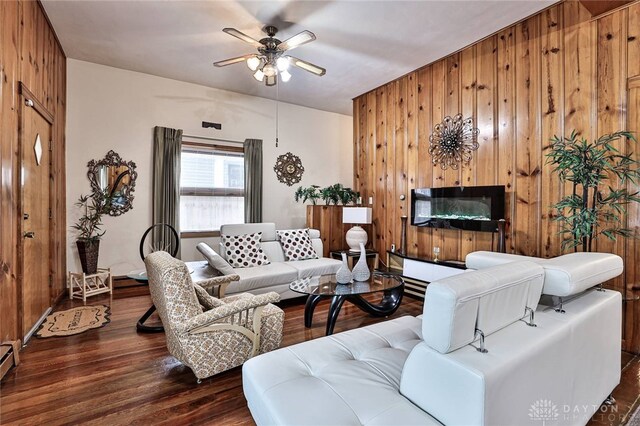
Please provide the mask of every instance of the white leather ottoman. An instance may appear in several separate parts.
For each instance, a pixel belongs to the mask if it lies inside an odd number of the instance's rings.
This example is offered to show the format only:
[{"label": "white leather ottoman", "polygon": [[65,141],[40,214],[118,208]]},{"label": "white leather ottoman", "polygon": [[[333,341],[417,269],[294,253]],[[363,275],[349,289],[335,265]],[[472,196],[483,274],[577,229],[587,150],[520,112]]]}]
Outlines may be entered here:
[{"label": "white leather ottoman", "polygon": [[440,423],[410,402],[399,393],[400,379],[406,358],[417,343],[421,342],[421,318],[406,316],[397,319],[280,349],[249,360],[243,365],[243,388],[252,416],[258,425],[387,425],[391,424],[414,425],[436,425]]}]

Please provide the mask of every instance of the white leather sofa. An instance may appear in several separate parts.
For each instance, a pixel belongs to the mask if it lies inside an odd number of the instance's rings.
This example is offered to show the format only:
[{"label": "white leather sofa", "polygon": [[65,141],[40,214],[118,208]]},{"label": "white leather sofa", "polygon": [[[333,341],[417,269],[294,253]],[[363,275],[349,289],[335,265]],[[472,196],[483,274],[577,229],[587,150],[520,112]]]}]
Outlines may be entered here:
[{"label": "white leather sofa", "polygon": [[[276,227],[274,223],[252,223],[250,224],[242,224],[222,225],[220,231],[221,235],[241,235],[262,232],[261,241],[261,247],[269,259],[270,264],[246,268],[233,268],[228,273],[236,274],[240,277],[239,281],[233,282],[228,285],[226,292],[229,295],[248,292],[257,295],[272,292],[277,292],[282,300],[301,296],[301,294],[289,290],[289,284],[298,279],[318,275],[328,275],[333,274],[339,269],[341,262],[335,259],[323,258],[323,244],[318,230],[309,229],[312,244],[319,258],[294,261],[286,261],[282,247],[276,237]],[[206,268],[206,262],[190,262],[188,267],[197,270],[199,266]],[[221,242],[218,252],[222,258],[226,259],[225,251]]]},{"label": "white leather sofa", "polygon": [[[621,274],[622,262],[618,256],[607,254],[570,255],[547,261],[499,256],[503,262],[492,260],[493,253],[471,254],[467,263],[479,269],[431,283],[427,289],[423,315],[416,318],[408,316],[291,346],[252,359],[243,366],[243,388],[252,414],[257,425],[528,425],[537,420],[556,425],[585,424],[620,381],[621,295],[614,291],[600,291],[593,286]],[[555,307],[538,304],[545,290],[550,296],[563,297],[564,313],[557,312]],[[481,352],[481,333],[487,353]]]}]

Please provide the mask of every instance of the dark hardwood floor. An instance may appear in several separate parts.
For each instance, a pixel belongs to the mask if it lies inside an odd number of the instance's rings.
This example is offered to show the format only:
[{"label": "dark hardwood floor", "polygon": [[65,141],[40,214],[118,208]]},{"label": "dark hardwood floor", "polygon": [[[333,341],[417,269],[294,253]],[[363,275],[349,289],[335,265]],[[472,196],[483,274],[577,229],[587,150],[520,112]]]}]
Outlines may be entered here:
[{"label": "dark hardwood floor", "polygon": [[[94,424],[114,425],[127,424],[214,424],[237,425],[253,424],[242,392],[241,369],[237,368],[204,381],[199,386],[192,372],[167,353],[163,334],[138,334],[135,329],[136,320],[149,308],[150,300],[146,287],[118,288],[113,297],[92,297],[88,304],[108,304],[111,308],[111,323],[104,327],[73,336],[43,339],[33,338],[21,353],[21,365],[9,372],[0,385],[0,423],[25,425]],[[592,425],[624,424],[637,405],[640,392],[640,361],[638,357],[622,353],[623,376],[621,385],[613,392],[618,402],[615,413],[611,411],[595,414]],[[317,306],[312,329],[305,329],[303,323],[304,299],[281,303],[286,313],[283,347],[323,336],[329,303],[325,300]],[[344,305],[335,332],[364,326],[378,321],[348,303]],[[423,303],[406,297],[394,317],[421,314]],[[76,301],[64,300],[55,310],[59,310],[83,304]]]}]

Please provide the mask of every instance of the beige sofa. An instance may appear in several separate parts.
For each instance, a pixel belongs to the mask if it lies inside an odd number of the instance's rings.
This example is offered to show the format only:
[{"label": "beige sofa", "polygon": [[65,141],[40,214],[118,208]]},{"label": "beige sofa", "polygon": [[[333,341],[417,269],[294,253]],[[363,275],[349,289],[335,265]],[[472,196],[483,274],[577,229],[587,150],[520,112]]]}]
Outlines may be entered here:
[{"label": "beige sofa", "polygon": [[[338,260],[322,257],[323,249],[323,244],[318,230],[310,229],[309,232],[313,247],[318,255],[318,259],[313,259],[293,261],[286,261],[281,245],[276,236],[276,227],[274,223],[255,223],[251,224],[243,224],[223,225],[220,231],[222,235],[241,235],[262,232],[261,247],[269,259],[270,264],[246,268],[232,268],[226,272],[236,274],[240,277],[239,281],[230,283],[225,291],[228,295],[247,292],[258,295],[273,291],[279,294],[282,300],[301,296],[301,294],[289,290],[289,284],[294,280],[313,276],[335,274],[342,263]],[[189,262],[190,269],[199,270],[198,265],[207,265],[206,261],[201,262]],[[221,242],[217,251],[222,258],[227,258]]]}]

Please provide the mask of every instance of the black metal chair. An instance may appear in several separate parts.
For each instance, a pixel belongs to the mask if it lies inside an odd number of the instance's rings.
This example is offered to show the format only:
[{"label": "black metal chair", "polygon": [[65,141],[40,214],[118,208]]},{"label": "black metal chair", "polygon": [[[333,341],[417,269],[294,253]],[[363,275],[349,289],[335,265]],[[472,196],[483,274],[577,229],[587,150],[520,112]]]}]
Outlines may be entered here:
[{"label": "black metal chair", "polygon": [[[180,246],[180,241],[178,233],[170,224],[154,224],[145,231],[140,242],[139,251],[141,259],[144,261],[147,255],[156,251],[167,251],[172,257],[176,257]],[[137,332],[150,333],[164,332],[164,326],[149,326],[144,324],[157,308],[153,304],[137,322],[136,326]]]}]

